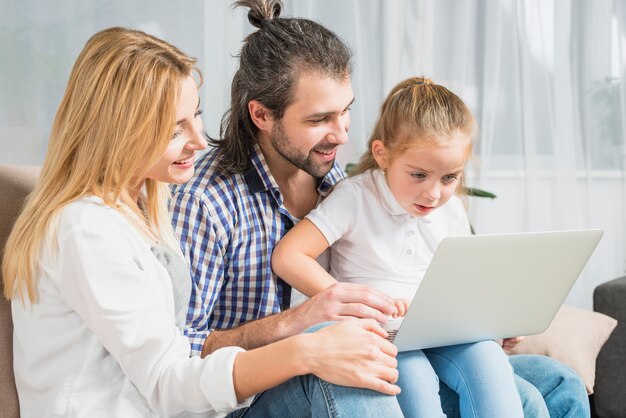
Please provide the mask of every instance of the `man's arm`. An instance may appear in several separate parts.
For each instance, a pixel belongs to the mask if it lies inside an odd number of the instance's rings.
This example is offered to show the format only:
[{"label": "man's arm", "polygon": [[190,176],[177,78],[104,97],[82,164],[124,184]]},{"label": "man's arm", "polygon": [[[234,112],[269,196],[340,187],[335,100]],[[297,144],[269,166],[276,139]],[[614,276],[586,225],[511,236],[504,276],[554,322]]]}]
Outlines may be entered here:
[{"label": "man's arm", "polygon": [[180,239],[190,265],[193,280],[186,332],[192,347],[191,354],[205,356],[221,347],[234,346],[250,349],[261,347],[299,333],[318,323],[345,319],[349,317],[373,318],[379,322],[385,322],[387,317],[395,311],[394,301],[383,293],[363,286],[344,283],[338,283],[324,290],[296,308],[247,323],[232,329],[218,330],[209,330],[208,323],[224,280],[225,262],[224,257],[227,240],[224,236],[224,227],[211,219],[210,210],[197,196],[184,193],[174,195],[170,205],[174,227]]},{"label": "man's arm", "polygon": [[207,336],[202,351],[202,357],[222,347],[231,346],[238,346],[248,350],[260,347],[300,333],[314,325],[324,322],[344,320],[350,317],[365,318],[372,318],[379,322],[386,322],[388,317],[395,312],[394,300],[381,292],[363,285],[344,283],[336,283],[295,308],[287,310],[278,314],[244,324],[236,328],[225,330],[215,330]]}]

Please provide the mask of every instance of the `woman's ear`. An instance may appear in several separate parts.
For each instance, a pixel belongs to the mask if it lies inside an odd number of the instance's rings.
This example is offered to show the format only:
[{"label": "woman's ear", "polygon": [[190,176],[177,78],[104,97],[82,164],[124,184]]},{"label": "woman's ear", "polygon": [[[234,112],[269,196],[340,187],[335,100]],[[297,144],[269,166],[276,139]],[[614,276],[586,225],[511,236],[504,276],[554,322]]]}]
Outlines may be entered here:
[{"label": "woman's ear", "polygon": [[383,140],[375,139],[371,145],[371,151],[374,158],[379,167],[384,170],[387,166],[388,150],[382,141]]},{"label": "woman's ear", "polygon": [[248,110],[252,121],[255,125],[260,131],[270,132],[272,128],[274,121],[270,111],[262,104],[256,100],[251,100],[248,104]]}]

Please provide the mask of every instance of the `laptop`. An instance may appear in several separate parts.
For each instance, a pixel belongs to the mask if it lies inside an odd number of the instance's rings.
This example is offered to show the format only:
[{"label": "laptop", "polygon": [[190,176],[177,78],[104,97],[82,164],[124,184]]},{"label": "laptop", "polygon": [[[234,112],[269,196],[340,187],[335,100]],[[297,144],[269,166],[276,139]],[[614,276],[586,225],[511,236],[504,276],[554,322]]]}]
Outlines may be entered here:
[{"label": "laptop", "polygon": [[391,341],[402,351],[537,334],[546,330],[580,274],[603,234],[602,230],[573,230],[566,231],[484,235],[445,238],[438,246],[432,260],[404,318],[400,320],[391,320],[382,326],[389,332]]}]

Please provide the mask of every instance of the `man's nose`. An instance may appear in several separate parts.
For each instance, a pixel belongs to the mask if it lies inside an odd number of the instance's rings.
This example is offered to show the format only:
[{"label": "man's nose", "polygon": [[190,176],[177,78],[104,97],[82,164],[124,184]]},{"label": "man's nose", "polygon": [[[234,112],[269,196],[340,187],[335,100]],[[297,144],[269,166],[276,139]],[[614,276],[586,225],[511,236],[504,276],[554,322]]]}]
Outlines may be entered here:
[{"label": "man's nose", "polygon": [[341,145],[345,144],[348,140],[349,120],[345,120],[344,118],[338,118],[337,122],[333,124],[333,129],[331,133],[327,136],[328,141],[332,143],[337,145]]}]

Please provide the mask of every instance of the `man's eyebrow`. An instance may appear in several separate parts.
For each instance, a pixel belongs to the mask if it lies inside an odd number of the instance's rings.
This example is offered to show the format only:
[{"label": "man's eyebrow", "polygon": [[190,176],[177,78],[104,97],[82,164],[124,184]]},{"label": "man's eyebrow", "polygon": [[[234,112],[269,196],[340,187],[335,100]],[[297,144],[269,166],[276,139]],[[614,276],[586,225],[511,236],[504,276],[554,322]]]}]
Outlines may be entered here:
[{"label": "man's eyebrow", "polygon": [[[333,114],[337,112],[319,112],[321,113],[316,113],[308,115],[305,117],[306,119],[313,118],[320,118],[328,116]],[[344,108],[342,112],[346,111],[354,102],[356,98],[353,98],[348,105]]]},{"label": "man's eyebrow", "polygon": [[[182,119],[177,121],[176,120],[176,125],[178,125],[182,123],[187,119],[185,118]],[[200,105],[200,100],[201,102],[200,96],[198,99],[198,103],[196,109],[197,110],[199,109]]]}]

